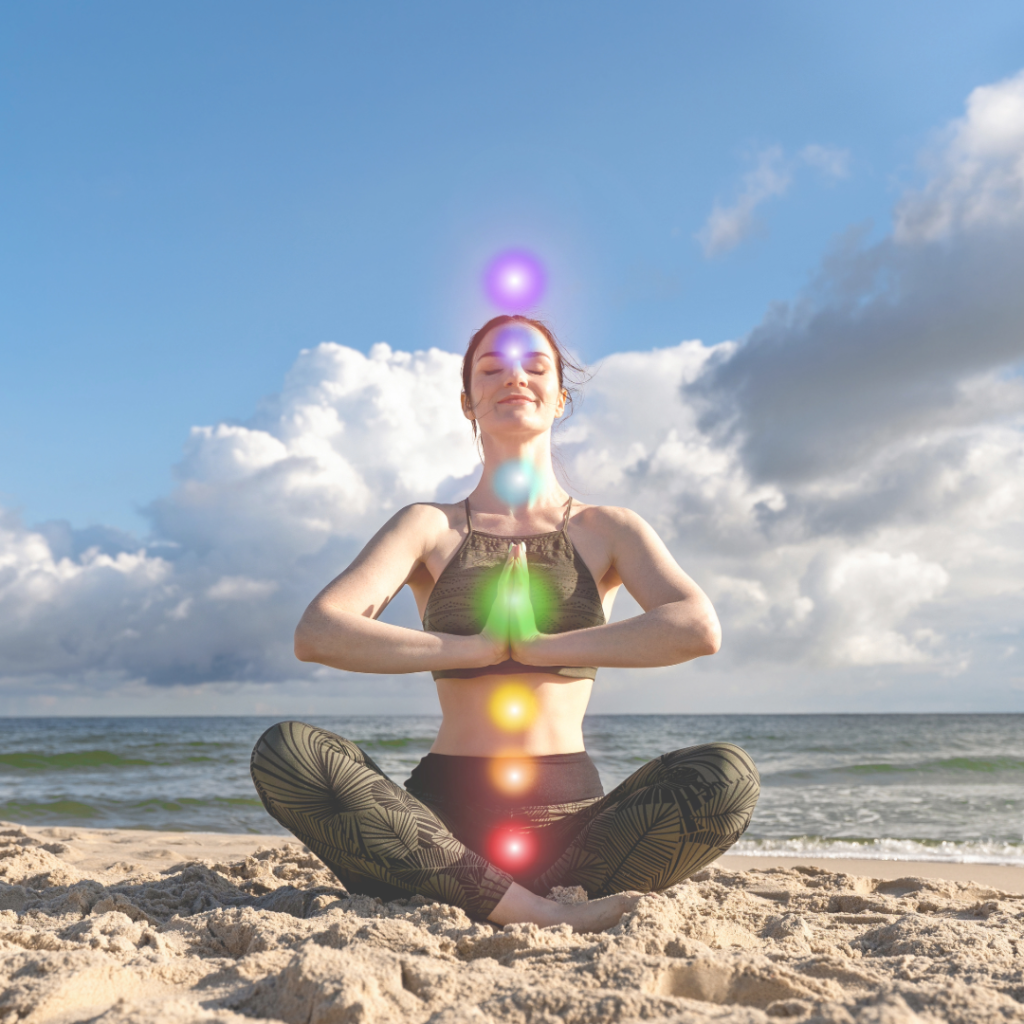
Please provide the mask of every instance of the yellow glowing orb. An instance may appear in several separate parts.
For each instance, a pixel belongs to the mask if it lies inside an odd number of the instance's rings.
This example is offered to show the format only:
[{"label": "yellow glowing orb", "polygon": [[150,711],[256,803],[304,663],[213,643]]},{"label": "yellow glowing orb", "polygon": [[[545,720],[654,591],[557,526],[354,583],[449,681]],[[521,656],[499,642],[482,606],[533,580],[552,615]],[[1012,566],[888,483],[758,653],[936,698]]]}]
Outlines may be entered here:
[{"label": "yellow glowing orb", "polygon": [[532,690],[522,683],[506,683],[496,688],[489,699],[488,710],[492,721],[502,730],[510,732],[517,732],[527,729],[534,721],[538,713],[537,700]]}]

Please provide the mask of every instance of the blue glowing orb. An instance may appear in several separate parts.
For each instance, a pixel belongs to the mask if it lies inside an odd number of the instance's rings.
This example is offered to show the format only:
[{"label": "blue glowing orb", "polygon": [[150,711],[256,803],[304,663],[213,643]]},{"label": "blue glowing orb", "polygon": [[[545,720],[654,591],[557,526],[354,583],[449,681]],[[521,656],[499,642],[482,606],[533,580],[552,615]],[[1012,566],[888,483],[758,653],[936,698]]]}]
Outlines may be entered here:
[{"label": "blue glowing orb", "polygon": [[498,308],[515,312],[528,309],[536,305],[543,295],[546,285],[546,275],[542,264],[532,253],[521,249],[510,249],[499,254],[488,264],[484,276],[484,286],[488,299]]},{"label": "blue glowing orb", "polygon": [[538,497],[541,486],[541,478],[529,460],[508,460],[498,467],[494,477],[494,489],[499,498],[510,506],[528,505]]}]

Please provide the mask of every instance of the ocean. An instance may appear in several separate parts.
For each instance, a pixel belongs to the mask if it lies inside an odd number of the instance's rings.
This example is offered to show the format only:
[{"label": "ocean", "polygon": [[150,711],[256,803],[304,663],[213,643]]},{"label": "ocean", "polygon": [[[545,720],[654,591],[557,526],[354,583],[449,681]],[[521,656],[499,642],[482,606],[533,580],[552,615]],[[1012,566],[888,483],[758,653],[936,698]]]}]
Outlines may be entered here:
[{"label": "ocean", "polygon": [[[583,724],[586,743],[608,791],[646,761],[666,751],[716,739],[737,743],[750,753],[761,771],[762,795],[750,828],[732,852],[750,855],[800,855],[1024,865],[1024,715],[682,715],[588,716]],[[284,830],[263,810],[248,776],[248,759],[252,744],[274,719],[254,717],[110,718],[0,718],[0,818],[30,825],[73,825],[161,830],[281,834]],[[439,716],[362,717],[305,719],[358,742],[392,779],[402,783],[432,743]]]}]

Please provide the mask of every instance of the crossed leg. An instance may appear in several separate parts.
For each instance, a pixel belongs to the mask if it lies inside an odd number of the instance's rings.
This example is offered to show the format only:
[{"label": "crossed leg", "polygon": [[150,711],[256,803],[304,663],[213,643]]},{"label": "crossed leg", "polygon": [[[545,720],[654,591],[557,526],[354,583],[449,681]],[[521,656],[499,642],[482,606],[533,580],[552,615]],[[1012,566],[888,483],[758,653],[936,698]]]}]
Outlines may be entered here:
[{"label": "crossed leg", "polygon": [[747,753],[734,744],[718,742],[673,751],[647,763],[606,796],[572,816],[576,832],[563,853],[530,888],[542,893],[557,885],[582,885],[590,895],[599,897],[626,890],[661,891],[689,877],[730,848],[747,828],[759,795],[759,775]]},{"label": "crossed leg", "polygon": [[[717,857],[737,839],[748,824],[758,793],[758,773],[746,753],[731,744],[708,744],[666,754],[642,767],[611,793],[558,823],[566,843],[564,852],[528,889],[513,882],[512,877],[463,844],[431,809],[390,780],[368,756],[350,741],[302,722],[285,722],[272,727],[258,740],[250,761],[253,780],[267,811],[311,849],[351,891],[393,899],[418,893],[463,908],[469,914],[501,923],[532,920],[545,925],[565,921],[582,931],[609,927],[637,898],[611,895],[628,890],[655,891],[677,883]],[[610,897],[587,906],[562,907],[540,897],[553,885],[582,885],[592,897]]]},{"label": "crossed leg", "polygon": [[387,778],[371,758],[351,742],[322,729],[299,722],[283,722],[266,731],[253,750],[250,767],[256,789],[269,813],[320,858],[349,890],[389,900],[419,894],[464,908],[469,913],[486,919],[511,884],[511,877],[462,844],[431,809]]}]

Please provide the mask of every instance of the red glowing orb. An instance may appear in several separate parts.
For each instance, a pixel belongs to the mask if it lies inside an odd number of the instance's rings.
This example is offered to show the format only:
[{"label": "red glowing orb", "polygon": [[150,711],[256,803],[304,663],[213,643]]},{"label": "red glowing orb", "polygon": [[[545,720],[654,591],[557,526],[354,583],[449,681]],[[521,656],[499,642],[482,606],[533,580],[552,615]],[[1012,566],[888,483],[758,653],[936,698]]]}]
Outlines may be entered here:
[{"label": "red glowing orb", "polygon": [[531,833],[513,825],[501,827],[493,832],[488,843],[488,859],[497,866],[512,873],[528,868],[533,861],[536,853],[536,845]]}]

